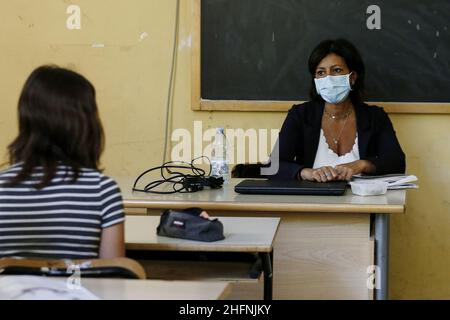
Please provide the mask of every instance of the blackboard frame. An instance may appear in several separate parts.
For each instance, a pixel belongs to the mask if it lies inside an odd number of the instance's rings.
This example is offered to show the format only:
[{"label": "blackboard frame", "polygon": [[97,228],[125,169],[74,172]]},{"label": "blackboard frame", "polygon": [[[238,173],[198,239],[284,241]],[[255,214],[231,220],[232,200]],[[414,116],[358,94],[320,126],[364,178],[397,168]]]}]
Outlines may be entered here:
[{"label": "blackboard frame", "polygon": [[[275,101],[261,100],[257,101],[253,100],[213,100],[203,99],[201,95],[201,4],[201,0],[190,0],[191,8],[191,35],[192,39],[191,48],[191,109],[194,111],[233,111],[256,112],[284,112],[289,110],[293,105],[302,101]],[[373,103],[384,108],[389,113],[422,114],[450,114],[450,100],[449,103],[425,103],[419,102],[415,103],[393,102],[381,102]],[[372,104],[369,100],[368,104]]]}]

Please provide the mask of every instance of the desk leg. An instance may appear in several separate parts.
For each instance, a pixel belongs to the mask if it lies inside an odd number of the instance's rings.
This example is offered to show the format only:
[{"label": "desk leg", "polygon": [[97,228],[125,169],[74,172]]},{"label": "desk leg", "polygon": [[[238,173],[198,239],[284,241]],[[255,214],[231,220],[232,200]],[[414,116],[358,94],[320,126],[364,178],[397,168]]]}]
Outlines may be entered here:
[{"label": "desk leg", "polygon": [[261,253],[262,264],[264,276],[264,300],[272,300],[273,298],[273,251],[269,253]]},{"label": "desk leg", "polygon": [[386,300],[389,298],[388,296],[389,258],[390,218],[389,214],[375,214],[375,263],[379,268],[380,273],[379,277],[376,277],[379,282],[380,280],[379,289],[375,289],[375,300]]}]

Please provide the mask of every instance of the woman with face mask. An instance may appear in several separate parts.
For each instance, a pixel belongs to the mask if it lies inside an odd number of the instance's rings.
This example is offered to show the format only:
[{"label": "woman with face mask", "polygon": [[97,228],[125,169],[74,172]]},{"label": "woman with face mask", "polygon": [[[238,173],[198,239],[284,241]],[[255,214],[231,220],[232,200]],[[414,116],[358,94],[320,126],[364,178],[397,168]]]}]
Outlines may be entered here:
[{"label": "woman with face mask", "polygon": [[398,141],[390,119],[382,108],[365,104],[362,100],[362,92],[364,88],[365,67],[361,57],[356,48],[349,42],[343,39],[322,41],[312,52],[309,59],[309,70],[312,77],[311,101],[293,107],[289,112],[280,132],[277,152],[272,153],[271,159],[278,154],[280,167],[274,178],[285,179],[294,179],[324,182],[336,180],[350,180],[354,174],[376,174],[405,173],[405,156]]}]

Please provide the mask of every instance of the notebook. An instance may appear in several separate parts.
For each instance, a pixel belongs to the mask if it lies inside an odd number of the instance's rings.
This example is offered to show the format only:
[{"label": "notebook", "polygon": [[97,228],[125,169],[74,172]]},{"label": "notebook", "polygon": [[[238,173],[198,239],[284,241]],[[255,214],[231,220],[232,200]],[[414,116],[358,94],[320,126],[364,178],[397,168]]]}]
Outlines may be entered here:
[{"label": "notebook", "polygon": [[241,182],[235,186],[235,192],[243,194],[262,194],[285,195],[344,195],[347,184],[347,181],[340,181],[323,183],[306,181],[286,180],[252,180],[248,179]]}]

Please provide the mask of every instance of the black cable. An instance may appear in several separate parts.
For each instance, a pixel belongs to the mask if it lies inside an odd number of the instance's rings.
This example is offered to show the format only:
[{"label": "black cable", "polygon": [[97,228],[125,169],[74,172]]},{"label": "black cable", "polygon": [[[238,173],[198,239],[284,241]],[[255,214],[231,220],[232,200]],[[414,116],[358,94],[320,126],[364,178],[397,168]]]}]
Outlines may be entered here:
[{"label": "black cable", "polygon": [[[132,190],[147,193],[163,194],[186,193],[192,193],[202,190],[206,186],[214,189],[221,188],[223,184],[223,178],[210,176],[212,168],[211,162],[209,158],[205,156],[202,156],[194,159],[189,163],[181,161],[172,161],[166,162],[161,166],[152,168],[141,173],[134,182]],[[156,180],[151,181],[142,188],[137,188],[138,182],[147,174],[159,169],[161,178]],[[195,161],[200,160],[201,159],[207,159],[209,163],[209,171],[207,176],[205,170],[195,165]],[[155,189],[168,183],[172,185],[173,191],[159,191]]]}]

